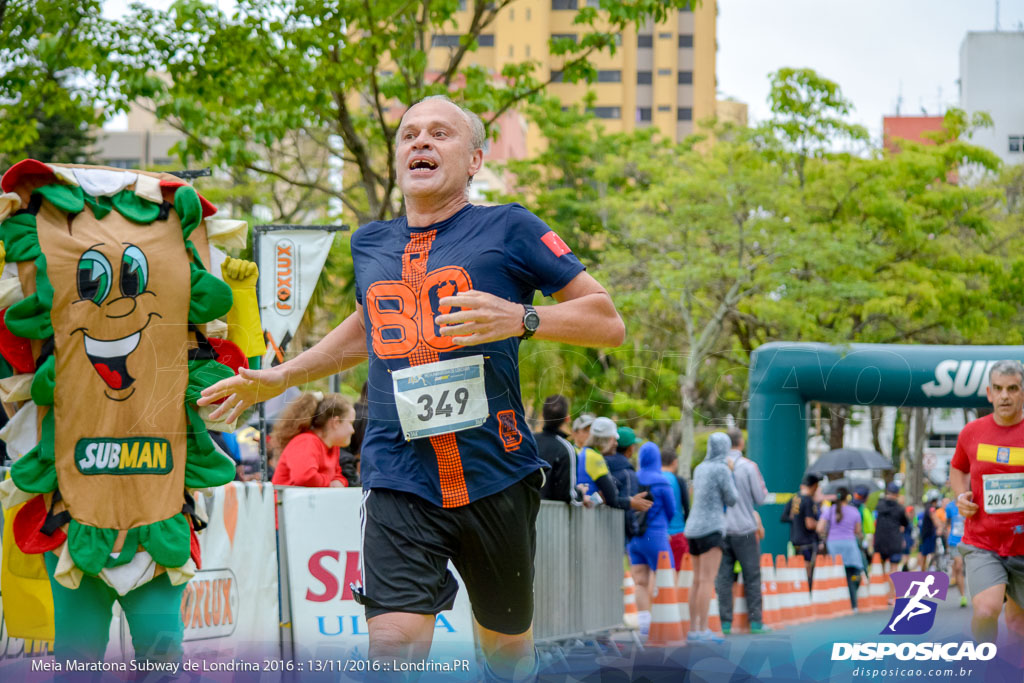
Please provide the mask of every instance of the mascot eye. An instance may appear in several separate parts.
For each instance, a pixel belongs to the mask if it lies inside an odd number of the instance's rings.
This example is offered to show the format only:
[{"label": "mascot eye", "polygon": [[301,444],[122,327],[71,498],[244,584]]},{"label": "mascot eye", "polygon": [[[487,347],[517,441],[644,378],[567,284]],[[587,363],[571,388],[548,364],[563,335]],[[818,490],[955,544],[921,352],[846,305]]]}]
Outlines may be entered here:
[{"label": "mascot eye", "polygon": [[106,257],[100,252],[93,250],[87,250],[80,258],[78,266],[77,281],[79,294],[82,299],[90,300],[98,305],[102,303],[110,292],[112,277],[112,268]]},{"label": "mascot eye", "polygon": [[148,284],[148,262],[143,252],[137,246],[131,245],[125,249],[122,259],[120,286],[123,295],[130,297],[135,297],[145,292]]}]

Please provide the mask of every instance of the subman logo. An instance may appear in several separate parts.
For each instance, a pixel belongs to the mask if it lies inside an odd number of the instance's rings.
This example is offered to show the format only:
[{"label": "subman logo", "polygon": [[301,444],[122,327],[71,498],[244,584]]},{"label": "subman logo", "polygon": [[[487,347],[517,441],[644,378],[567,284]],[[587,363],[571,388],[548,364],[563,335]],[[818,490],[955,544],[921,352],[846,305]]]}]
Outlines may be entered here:
[{"label": "subman logo", "polygon": [[896,572],[891,575],[896,594],[904,597],[897,598],[889,621],[880,634],[920,635],[930,630],[934,624],[937,607],[935,600],[945,600],[949,585],[949,576],[943,572]]},{"label": "subman logo", "polygon": [[162,438],[150,437],[134,437],[132,438],[85,438],[78,441],[75,447],[75,463],[79,471],[84,475],[105,474],[166,474],[173,469],[173,459],[168,441]]}]

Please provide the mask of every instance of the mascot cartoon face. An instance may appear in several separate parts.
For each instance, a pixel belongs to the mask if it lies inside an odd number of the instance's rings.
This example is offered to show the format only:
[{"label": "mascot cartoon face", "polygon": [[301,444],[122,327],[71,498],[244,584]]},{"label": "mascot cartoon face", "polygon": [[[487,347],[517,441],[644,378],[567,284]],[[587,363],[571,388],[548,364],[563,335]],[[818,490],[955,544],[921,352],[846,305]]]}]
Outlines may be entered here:
[{"label": "mascot cartoon face", "polygon": [[99,220],[88,208],[76,215],[53,216],[44,208],[40,210],[39,233],[41,246],[47,255],[49,276],[54,288],[54,308],[65,313],[54,318],[55,345],[66,351],[81,388],[98,399],[122,402],[136,396],[150,402],[162,399],[161,384],[175,383],[181,392],[183,377],[172,378],[168,373],[173,365],[184,368],[189,282],[189,261],[178,220],[172,215],[142,227],[113,210]]},{"label": "mascot cartoon face", "polygon": [[[101,249],[107,245],[95,244],[80,256],[77,273],[78,303],[90,302],[103,312],[104,318],[99,325],[81,328],[86,355],[99,375],[113,391],[129,390],[135,380],[128,371],[127,364],[128,356],[138,347],[142,332],[154,316],[161,319],[158,312],[149,312],[144,323],[132,334],[114,339],[105,339],[100,336],[111,320],[135,319],[140,307],[136,298],[146,295],[156,296],[152,289],[147,289],[149,268],[146,256],[137,245],[127,244],[120,260],[109,258]],[[120,270],[115,276],[114,267]]]}]

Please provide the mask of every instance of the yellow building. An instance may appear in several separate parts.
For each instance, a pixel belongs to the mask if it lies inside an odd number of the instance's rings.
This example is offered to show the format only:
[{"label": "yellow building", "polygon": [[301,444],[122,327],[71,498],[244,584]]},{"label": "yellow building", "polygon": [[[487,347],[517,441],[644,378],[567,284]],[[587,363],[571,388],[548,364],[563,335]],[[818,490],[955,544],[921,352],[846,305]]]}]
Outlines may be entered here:
[{"label": "yellow building", "polygon": [[[548,91],[566,102],[580,102],[589,88],[596,92],[596,100],[593,111],[607,131],[630,131],[638,127],[655,125],[668,139],[677,141],[694,131],[694,123],[715,115],[716,0],[704,0],[692,11],[672,11],[664,22],[626,30],[614,55],[601,53],[592,58],[599,75],[594,84],[564,84],[556,82],[565,57],[549,54],[549,39],[553,37],[579,38],[580,27],[573,24],[578,8],[586,5],[598,7],[598,0],[519,0],[504,10],[480,35],[478,51],[466,55],[466,63],[480,65],[498,74],[506,63],[535,59],[541,64],[540,78],[555,76]],[[447,65],[449,51],[458,49],[459,37],[469,27],[473,0],[468,6],[463,0],[450,33],[433,35],[429,59],[429,68],[440,70]],[[530,149],[535,148],[535,140],[530,139]]]},{"label": "yellow building", "polygon": [[716,115],[719,121],[731,123],[739,127],[744,128],[748,126],[748,104],[730,99],[718,100],[716,103]]}]

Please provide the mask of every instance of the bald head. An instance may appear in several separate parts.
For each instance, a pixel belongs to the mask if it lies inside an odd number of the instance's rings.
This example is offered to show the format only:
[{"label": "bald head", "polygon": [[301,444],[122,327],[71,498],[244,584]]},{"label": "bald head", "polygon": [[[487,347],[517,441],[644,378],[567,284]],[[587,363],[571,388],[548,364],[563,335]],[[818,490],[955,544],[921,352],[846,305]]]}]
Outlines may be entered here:
[{"label": "bald head", "polygon": [[424,98],[411,106],[403,116],[396,133],[396,142],[399,138],[405,118],[413,109],[423,104],[431,102],[445,103],[460,114],[467,127],[469,133],[470,151],[482,150],[486,141],[486,132],[482,121],[478,115],[468,109],[457,104],[446,95],[433,95]]}]

